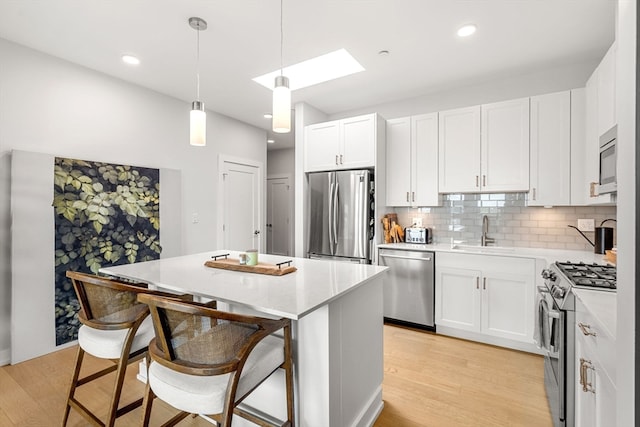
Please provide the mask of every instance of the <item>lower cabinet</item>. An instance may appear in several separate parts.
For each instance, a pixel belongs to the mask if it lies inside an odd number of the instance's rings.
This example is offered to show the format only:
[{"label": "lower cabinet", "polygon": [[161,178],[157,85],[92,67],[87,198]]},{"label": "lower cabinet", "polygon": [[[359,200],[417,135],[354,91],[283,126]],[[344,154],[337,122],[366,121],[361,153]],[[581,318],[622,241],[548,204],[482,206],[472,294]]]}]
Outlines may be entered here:
[{"label": "lower cabinet", "polygon": [[[522,348],[508,344],[514,341],[533,345],[535,278],[535,259],[490,255],[460,254],[440,252],[436,258],[435,305],[435,324],[438,332],[516,348]],[[455,331],[464,331],[472,334],[456,334]],[[498,342],[490,338],[499,338]]]},{"label": "lower cabinet", "polygon": [[597,324],[578,298],[576,302],[575,353],[575,425],[582,427],[602,427],[616,425],[616,388],[614,384],[615,376],[615,341]]}]

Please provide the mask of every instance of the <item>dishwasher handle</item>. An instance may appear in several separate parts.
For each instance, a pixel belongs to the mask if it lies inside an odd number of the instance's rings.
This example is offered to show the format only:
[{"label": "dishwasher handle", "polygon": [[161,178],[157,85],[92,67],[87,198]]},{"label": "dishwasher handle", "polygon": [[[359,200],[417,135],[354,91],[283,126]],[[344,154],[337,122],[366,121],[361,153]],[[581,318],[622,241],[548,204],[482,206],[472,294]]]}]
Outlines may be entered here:
[{"label": "dishwasher handle", "polygon": [[420,257],[416,258],[416,257],[401,256],[397,255],[383,254],[382,253],[378,256],[385,258],[404,259],[408,260],[425,261],[430,261],[433,259],[429,256],[430,257]]}]

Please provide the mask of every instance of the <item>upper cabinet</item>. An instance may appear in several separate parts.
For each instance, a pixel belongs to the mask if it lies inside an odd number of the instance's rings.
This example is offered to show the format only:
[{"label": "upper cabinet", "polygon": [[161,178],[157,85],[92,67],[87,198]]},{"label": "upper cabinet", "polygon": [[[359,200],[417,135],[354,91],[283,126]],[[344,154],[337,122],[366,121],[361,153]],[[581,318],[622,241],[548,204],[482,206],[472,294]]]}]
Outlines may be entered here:
[{"label": "upper cabinet", "polygon": [[416,116],[387,120],[387,144],[386,148],[387,178],[386,206],[436,206],[440,204],[440,199],[438,192],[438,113],[433,113]]},{"label": "upper cabinet", "polygon": [[599,173],[599,144],[600,136],[616,124],[615,107],[615,43],[609,50],[601,62],[586,83],[585,126],[584,145],[578,148],[584,150],[581,154],[584,164],[581,176],[575,176],[581,186],[579,193],[582,199],[581,204],[595,205],[600,204],[615,204],[616,198],[614,194],[598,195]]},{"label": "upper cabinet", "polygon": [[439,112],[439,136],[438,140],[439,164],[439,189],[440,193],[464,192],[480,192],[480,106],[476,106]]},{"label": "upper cabinet", "polygon": [[378,119],[375,113],[361,116],[311,125],[305,127],[305,172],[346,169],[373,168],[376,162],[376,151],[377,123]]},{"label": "upper cabinet", "polygon": [[598,135],[602,135],[617,123],[615,103],[616,105],[616,87],[615,83],[616,79],[616,46],[614,43],[606,53],[598,67],[596,76],[597,82],[597,89]]},{"label": "upper cabinet", "polygon": [[531,97],[530,102],[530,188],[528,200],[528,206],[556,206],[569,205],[571,201],[571,153],[570,149],[571,137],[571,91],[560,92]]},{"label": "upper cabinet", "polygon": [[529,190],[529,97],[508,101],[439,112],[439,191],[443,193],[462,192],[512,192]]}]

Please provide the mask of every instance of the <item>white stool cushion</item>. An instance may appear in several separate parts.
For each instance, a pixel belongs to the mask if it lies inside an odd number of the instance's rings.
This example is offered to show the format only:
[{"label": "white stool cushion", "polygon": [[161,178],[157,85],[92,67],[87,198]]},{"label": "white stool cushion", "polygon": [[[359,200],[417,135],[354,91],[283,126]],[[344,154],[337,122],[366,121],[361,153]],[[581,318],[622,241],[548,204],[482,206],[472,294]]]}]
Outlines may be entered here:
[{"label": "white stool cushion", "polygon": [[[117,330],[103,330],[92,328],[86,325],[82,325],[79,329],[78,334],[78,341],[81,348],[96,357],[107,359],[115,359],[120,358],[125,339],[129,329]],[[147,346],[151,340],[155,337],[151,316],[147,316],[138,329],[132,343],[131,352],[139,350]]]},{"label": "white stool cushion", "polygon": [[[148,381],[155,395],[165,402],[177,409],[191,413],[208,414],[217,414],[222,412],[224,400],[230,374],[214,376],[199,376],[181,373],[168,368],[156,362],[151,362],[148,373]],[[268,336],[255,347],[249,356],[244,366],[238,386],[236,396],[240,397],[252,389],[281,365],[284,361],[284,339],[274,336]]]}]

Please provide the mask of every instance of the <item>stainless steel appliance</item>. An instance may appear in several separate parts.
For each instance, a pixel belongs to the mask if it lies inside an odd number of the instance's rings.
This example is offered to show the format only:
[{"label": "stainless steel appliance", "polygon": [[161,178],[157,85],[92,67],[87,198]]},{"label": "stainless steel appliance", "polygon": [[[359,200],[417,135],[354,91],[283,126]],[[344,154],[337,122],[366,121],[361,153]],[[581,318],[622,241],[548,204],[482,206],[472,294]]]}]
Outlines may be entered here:
[{"label": "stainless steel appliance", "polygon": [[390,267],[390,271],[384,279],[384,314],[385,320],[394,323],[398,323],[429,330],[435,330],[434,313],[435,252],[410,251],[381,248],[378,252],[378,264]]},{"label": "stainless steel appliance", "polygon": [[617,193],[617,150],[616,146],[617,136],[617,126],[615,126],[600,136],[599,173],[599,181],[598,194]]},{"label": "stainless steel appliance", "polygon": [[370,170],[355,170],[353,171],[342,171],[310,173],[308,177],[309,183],[308,187],[310,196],[309,214],[309,233],[308,256],[312,258],[328,258],[361,263],[370,263],[372,250],[374,219],[374,188],[373,175]]},{"label": "stainless steel appliance", "polygon": [[536,318],[536,340],[545,353],[544,363],[545,387],[555,427],[575,427],[575,404],[574,400],[575,365],[574,361],[575,343],[573,331],[575,327],[575,297],[571,289],[576,288],[616,292],[616,268],[609,265],[590,264],[566,262],[556,262],[543,271],[544,285],[538,287],[537,299],[538,307]]},{"label": "stainless steel appliance", "polygon": [[410,243],[427,244],[432,242],[432,232],[430,228],[416,227],[406,227],[405,230],[405,242]]}]

